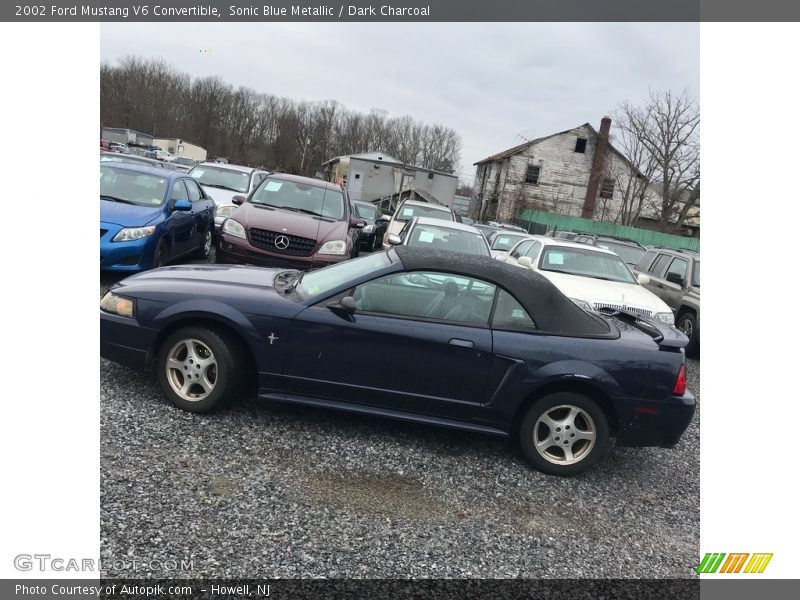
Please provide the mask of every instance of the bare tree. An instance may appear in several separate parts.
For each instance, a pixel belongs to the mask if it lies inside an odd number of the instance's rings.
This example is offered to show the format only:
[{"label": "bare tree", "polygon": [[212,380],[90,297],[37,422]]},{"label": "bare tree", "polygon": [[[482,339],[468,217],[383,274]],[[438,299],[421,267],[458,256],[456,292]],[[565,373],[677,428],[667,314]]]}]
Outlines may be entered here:
[{"label": "bare tree", "polygon": [[648,101],[644,106],[638,107],[626,103],[621,106],[617,116],[617,129],[621,131],[620,140],[621,150],[632,163],[641,171],[644,181],[650,181],[651,185],[644,190],[634,176],[633,189],[629,191],[624,220],[630,223],[638,219],[644,206],[648,206],[656,213],[661,231],[670,230],[675,222],[679,227],[699,199],[700,166],[699,139],[700,113],[698,104],[686,91],[677,95],[670,92],[651,92]]}]

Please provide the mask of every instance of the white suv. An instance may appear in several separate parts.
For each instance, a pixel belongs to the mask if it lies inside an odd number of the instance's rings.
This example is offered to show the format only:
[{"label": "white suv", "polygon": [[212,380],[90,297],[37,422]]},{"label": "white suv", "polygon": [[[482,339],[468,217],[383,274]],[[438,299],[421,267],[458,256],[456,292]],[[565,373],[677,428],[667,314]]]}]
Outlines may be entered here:
[{"label": "white suv", "polygon": [[407,200],[397,207],[397,208],[388,225],[382,246],[385,251],[389,249],[393,246],[387,242],[390,234],[398,235],[408,221],[415,216],[439,219],[452,222],[456,220],[452,211],[446,206],[419,201]]},{"label": "white suv", "polygon": [[574,302],[586,310],[620,309],[655,318],[669,325],[674,325],[674,314],[664,301],[644,287],[650,280],[646,275],[636,276],[622,259],[613,251],[583,244],[578,244],[543,236],[534,236],[520,242],[510,250],[506,262],[535,271],[548,279]]}]

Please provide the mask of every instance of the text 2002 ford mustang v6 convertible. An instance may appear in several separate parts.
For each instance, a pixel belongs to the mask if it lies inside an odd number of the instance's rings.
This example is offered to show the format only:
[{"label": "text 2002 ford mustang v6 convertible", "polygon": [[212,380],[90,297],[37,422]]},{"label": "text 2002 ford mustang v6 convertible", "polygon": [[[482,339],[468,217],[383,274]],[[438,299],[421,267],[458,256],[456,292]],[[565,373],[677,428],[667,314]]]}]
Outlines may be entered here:
[{"label": "text 2002 ford mustang v6 convertible", "polygon": [[693,416],[695,401],[686,388],[685,335],[654,319],[621,312],[607,315],[585,312],[539,275],[483,257],[402,247],[306,273],[253,267],[185,266],[163,268],[130,277],[113,286],[101,302],[101,355],[136,369],[153,368],[164,393],[177,407],[196,412],[213,411],[235,394],[248,374],[257,374],[260,398],[404,419],[516,438],[526,458],[541,471],[565,476],[582,472],[599,460],[612,435],[620,446],[675,446]]}]

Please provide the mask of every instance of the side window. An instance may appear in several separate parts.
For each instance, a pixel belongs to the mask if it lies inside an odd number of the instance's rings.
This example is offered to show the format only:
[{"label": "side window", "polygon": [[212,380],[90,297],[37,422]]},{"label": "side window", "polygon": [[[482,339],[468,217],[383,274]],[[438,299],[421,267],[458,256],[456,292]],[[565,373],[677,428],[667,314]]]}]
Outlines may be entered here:
[{"label": "side window", "polygon": [[180,179],[174,183],[171,199],[173,201],[188,201],[189,199],[184,182],[184,180]]},{"label": "side window", "polygon": [[686,280],[687,265],[687,261],[679,258],[675,258],[670,265],[668,270],[667,275],[671,274],[679,276],[682,281]]},{"label": "side window", "polygon": [[539,251],[541,248],[541,243],[534,241],[532,245],[524,255],[527,256],[531,258],[531,259],[535,259],[538,255]]},{"label": "side window", "polygon": [[510,256],[516,259],[525,254],[526,252],[531,246],[534,243],[533,240],[527,240],[518,244],[515,248],[510,254]]},{"label": "side window", "polygon": [[436,272],[413,272],[388,275],[356,287],[353,296],[357,309],[362,311],[389,315],[436,319],[483,326],[487,326],[496,287],[492,284],[473,278]]},{"label": "side window", "polygon": [[655,261],[650,269],[651,273],[659,277],[663,277],[666,268],[672,257],[666,254],[661,254]]},{"label": "side window", "polygon": [[506,328],[519,329],[536,329],[535,323],[528,313],[516,299],[510,294],[504,290],[500,289],[498,293],[497,302],[491,324],[493,328],[502,329]]},{"label": "side window", "polygon": [[194,180],[190,179],[185,179],[184,182],[188,190],[189,199],[193,202],[201,201],[202,197],[202,193],[198,185]]}]

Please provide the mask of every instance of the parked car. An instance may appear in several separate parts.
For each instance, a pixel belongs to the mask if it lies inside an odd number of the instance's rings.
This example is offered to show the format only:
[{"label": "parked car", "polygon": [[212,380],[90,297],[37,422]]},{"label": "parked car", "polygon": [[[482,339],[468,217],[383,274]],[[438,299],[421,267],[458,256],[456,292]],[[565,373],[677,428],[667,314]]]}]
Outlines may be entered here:
[{"label": "parked car", "polygon": [[531,237],[530,233],[512,231],[504,229],[497,229],[490,234],[487,240],[490,246],[493,258],[503,258],[508,251],[517,243],[522,240]]},{"label": "parked car", "polygon": [[399,247],[312,272],[209,265],[174,266],[130,277],[112,286],[100,303],[101,356],[129,367],[153,371],[166,398],[184,410],[202,414],[218,409],[237,396],[245,380],[257,380],[259,399],[394,418],[512,438],[530,463],[543,472],[566,476],[584,472],[599,461],[613,436],[618,446],[675,446],[692,419],[696,401],[686,386],[685,335],[660,321],[623,312],[605,316],[582,311],[545,278],[484,257],[406,247]]},{"label": "parked car", "polygon": [[100,150],[103,151],[110,151],[111,149],[109,144],[106,140],[100,139]]},{"label": "parked car", "polygon": [[199,163],[193,159],[185,157],[176,157],[172,162],[176,170],[184,172],[188,172],[195,166]]},{"label": "parked car", "polygon": [[474,224],[473,226],[488,240],[493,233],[499,228],[484,224]]},{"label": "parked car", "polygon": [[109,161],[100,164],[100,268],[104,270],[129,271],[133,272],[161,266],[186,255],[208,257],[212,243],[214,205],[193,179],[179,172]]},{"label": "parked car", "polygon": [[467,225],[474,225],[475,223],[476,222],[472,219],[464,216],[461,216],[459,220],[463,223]]},{"label": "parked car", "polygon": [[109,142],[108,147],[109,145],[110,151],[125,154],[129,154],[130,150],[128,146],[124,144],[117,142]]},{"label": "parked car", "polygon": [[342,187],[323,180],[280,173],[267,176],[248,198],[242,195],[234,196],[233,201],[238,206],[224,222],[220,230],[216,258],[216,262],[288,267],[302,269],[319,268],[357,256],[359,249],[359,231],[366,223],[352,212],[352,206],[346,191]]},{"label": "parked car", "polygon": [[488,224],[493,227],[514,231],[528,233],[528,231],[521,227],[508,223],[497,222],[493,221],[489,221]]},{"label": "parked car", "polygon": [[122,154],[114,152],[100,152],[100,160],[101,164],[111,162],[136,165],[147,166],[153,168],[169,170],[169,165],[160,161],[133,154]]},{"label": "parked car", "polygon": [[478,230],[471,226],[456,222],[447,222],[440,219],[432,219],[428,217],[412,217],[398,234],[388,234],[387,242],[394,246],[400,245],[423,248],[436,248],[456,252],[489,257],[491,254],[488,243]]},{"label": "parked car", "polygon": [[213,162],[202,162],[191,169],[188,174],[196,179],[203,189],[216,203],[215,234],[218,234],[223,221],[233,213],[237,206],[233,202],[234,196],[239,195],[248,196],[268,175],[267,171],[244,166]]},{"label": "parked car", "polygon": [[634,269],[650,278],[645,286],[664,301],[674,311],[676,326],[690,339],[685,351],[691,355],[699,355],[700,343],[700,255],[691,251],[654,247],[648,249]]},{"label": "parked car", "polygon": [[373,203],[358,201],[354,201],[353,204],[355,215],[365,221],[366,225],[361,230],[359,238],[359,242],[360,248],[372,251],[381,248],[384,236],[387,229],[390,217],[383,215]]},{"label": "parked car", "polygon": [[546,236],[556,239],[568,240],[569,241],[574,240],[581,232],[570,231],[566,230],[552,230],[547,232]]},{"label": "parked car", "polygon": [[448,207],[421,201],[407,200],[397,207],[397,208],[389,223],[382,247],[387,250],[392,246],[386,241],[386,237],[390,234],[398,234],[408,220],[415,216],[422,216],[441,219],[447,221],[455,222],[455,218],[454,214]]},{"label": "parked car", "polygon": [[624,238],[585,233],[582,233],[577,235],[571,240],[577,243],[582,243],[612,250],[616,253],[629,265],[634,268],[644,254],[646,250],[643,246],[634,241]]},{"label": "parked car", "polygon": [[540,274],[549,280],[580,307],[588,311],[609,310],[622,310],[652,318],[668,325],[674,325],[673,313],[663,301],[645,287],[650,279],[644,275],[636,276],[622,259],[613,251],[591,246],[558,240],[543,236],[532,236],[534,243],[521,255],[513,249],[506,260],[507,263],[524,267]]}]

